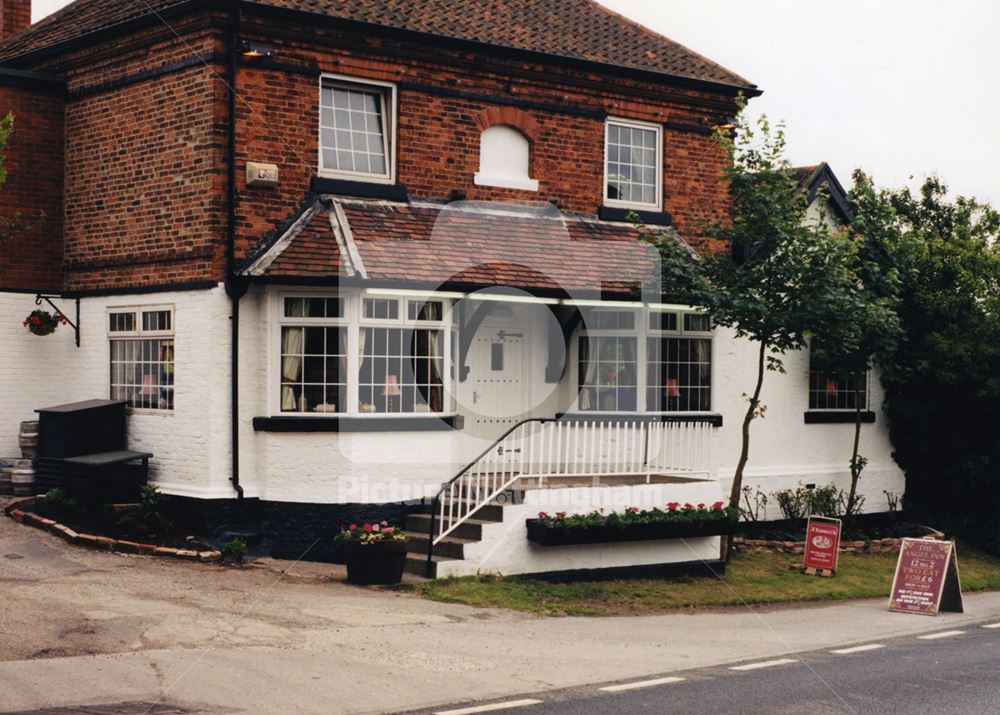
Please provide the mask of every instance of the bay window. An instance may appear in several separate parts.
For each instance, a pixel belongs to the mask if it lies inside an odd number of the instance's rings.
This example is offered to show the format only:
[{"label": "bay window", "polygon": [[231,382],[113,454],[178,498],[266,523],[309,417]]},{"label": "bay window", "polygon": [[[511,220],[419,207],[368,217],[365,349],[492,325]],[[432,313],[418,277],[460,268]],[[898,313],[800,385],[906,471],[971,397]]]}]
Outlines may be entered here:
[{"label": "bay window", "polygon": [[584,312],[584,325],[578,340],[578,409],[587,412],[641,412],[666,413],[706,412],[711,410],[711,374],[712,348],[711,325],[708,317],[700,313],[651,309],[627,311],[612,309],[595,309]]},{"label": "bay window", "polygon": [[420,297],[312,296],[287,296],[281,296],[279,312],[280,352],[278,404],[280,412],[316,415],[326,413],[343,415],[443,413],[450,409],[450,390],[446,391],[445,376],[453,373],[450,353],[452,336],[445,301]]}]

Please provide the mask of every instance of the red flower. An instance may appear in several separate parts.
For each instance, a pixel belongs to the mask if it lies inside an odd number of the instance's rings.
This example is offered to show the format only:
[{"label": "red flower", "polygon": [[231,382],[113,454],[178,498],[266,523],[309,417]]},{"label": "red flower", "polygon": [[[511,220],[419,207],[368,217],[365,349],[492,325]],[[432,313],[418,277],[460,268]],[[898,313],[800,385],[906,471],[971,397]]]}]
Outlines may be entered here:
[{"label": "red flower", "polygon": [[694,509],[694,506],[690,503],[685,503],[684,505],[684,509],[686,510],[690,510]]},{"label": "red flower", "polygon": [[354,523],[350,523],[348,527],[349,530],[355,530],[357,527],[358,526]]},{"label": "red flower", "polygon": [[630,507],[630,511],[633,513],[639,513],[639,508],[635,506],[631,506],[633,507]]},{"label": "red flower", "polygon": [[705,509],[705,504],[703,503],[699,503],[697,506],[698,509]]},{"label": "red flower", "polygon": [[543,511],[539,511],[541,512],[538,512],[538,517],[541,518],[547,518],[547,513]]},{"label": "red flower", "polygon": [[41,324],[41,320],[39,316],[35,315],[34,315],[32,316],[31,317],[31,322],[32,324],[37,326]]},{"label": "red flower", "polygon": [[23,322],[23,326],[27,327],[29,323],[29,322],[26,318]]},{"label": "red flower", "polygon": [[667,507],[669,511],[676,511],[680,505],[678,502],[672,502],[667,504]]},{"label": "red flower", "polygon": [[713,503],[713,509],[716,510],[722,510],[724,505],[724,502],[720,501]]},{"label": "red flower", "polygon": [[365,523],[362,528],[366,532],[372,532],[373,528],[371,524],[367,523]]}]

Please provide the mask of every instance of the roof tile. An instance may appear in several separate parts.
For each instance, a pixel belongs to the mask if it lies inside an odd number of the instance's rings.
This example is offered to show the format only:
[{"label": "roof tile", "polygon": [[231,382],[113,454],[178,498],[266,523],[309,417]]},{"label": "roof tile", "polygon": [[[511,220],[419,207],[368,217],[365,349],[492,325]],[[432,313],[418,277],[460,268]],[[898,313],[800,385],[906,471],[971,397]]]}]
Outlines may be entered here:
[{"label": "roof tile", "polygon": [[[754,87],[747,80],[689,49],[590,0],[252,0],[261,5],[274,6],[434,35],[628,68],[748,88]],[[50,45],[72,39],[183,3],[176,0],[77,0],[0,44],[0,59],[9,59]]]}]

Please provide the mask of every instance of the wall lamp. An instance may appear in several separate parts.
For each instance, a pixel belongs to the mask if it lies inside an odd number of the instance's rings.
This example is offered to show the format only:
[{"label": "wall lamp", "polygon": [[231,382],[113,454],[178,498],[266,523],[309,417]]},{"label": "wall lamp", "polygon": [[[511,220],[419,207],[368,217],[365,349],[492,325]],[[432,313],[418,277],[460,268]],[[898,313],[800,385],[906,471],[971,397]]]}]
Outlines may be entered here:
[{"label": "wall lamp", "polygon": [[264,57],[270,57],[274,54],[274,50],[270,46],[260,42],[242,40],[239,44],[239,52],[245,58],[254,59]]}]

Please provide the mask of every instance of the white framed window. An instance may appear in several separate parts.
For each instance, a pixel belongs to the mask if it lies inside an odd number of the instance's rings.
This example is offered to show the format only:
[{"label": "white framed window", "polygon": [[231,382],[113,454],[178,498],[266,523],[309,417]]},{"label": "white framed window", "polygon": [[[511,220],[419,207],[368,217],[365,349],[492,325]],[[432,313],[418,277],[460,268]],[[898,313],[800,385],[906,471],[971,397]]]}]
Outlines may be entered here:
[{"label": "white framed window", "polygon": [[605,191],[604,200],[607,206],[660,211],[662,205],[663,141],[662,126],[655,124],[623,119],[609,118],[605,124]]},{"label": "white framed window", "polygon": [[395,183],[396,90],[393,84],[333,75],[322,75],[320,82],[319,140],[319,171],[321,176],[385,183]]},{"label": "white framed window", "polygon": [[589,412],[703,413],[711,410],[712,346],[712,327],[706,315],[692,311],[649,309],[623,309],[610,307],[586,310],[577,342],[577,368],[578,410]]},{"label": "white framed window", "polygon": [[110,399],[125,400],[129,408],[169,411],[174,409],[174,314],[172,306],[133,306],[108,308],[107,313],[108,336],[110,345]]},{"label": "white framed window", "polygon": [[280,379],[280,412],[285,413],[335,413],[344,411],[347,403],[347,327],[343,298],[334,295],[282,296],[280,303],[279,369]]},{"label": "white framed window", "polygon": [[340,295],[315,291],[308,294],[279,294],[276,301],[277,393],[273,410],[283,414],[336,415],[372,415],[449,414],[453,409],[453,334],[449,301],[438,297],[400,297],[347,293]]},{"label": "white framed window", "polygon": [[857,372],[830,371],[815,358],[813,352],[810,348],[809,368],[808,409],[826,411],[834,410],[855,411],[859,406],[861,410],[868,410],[868,395],[869,371]]}]

